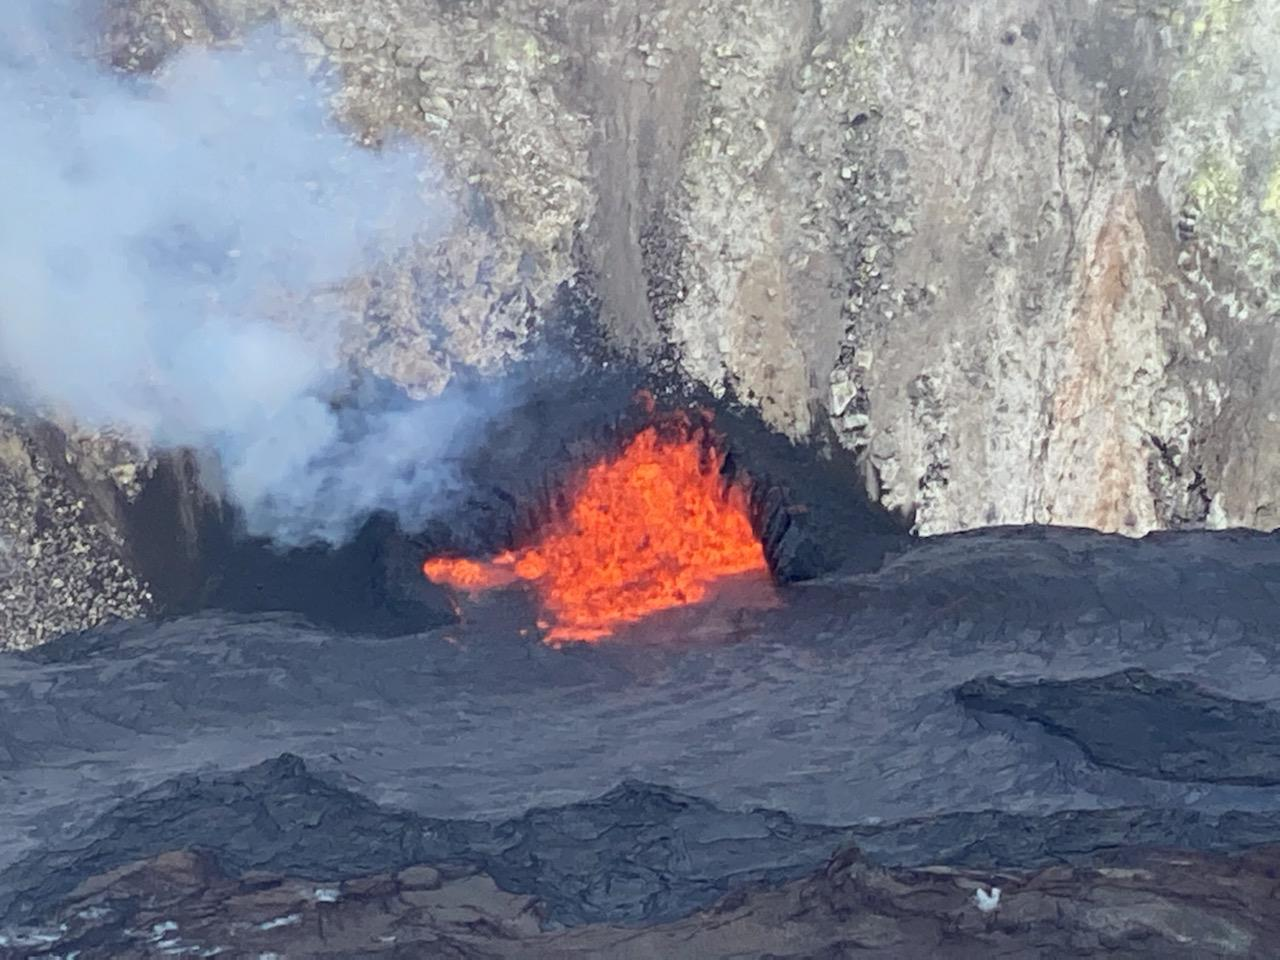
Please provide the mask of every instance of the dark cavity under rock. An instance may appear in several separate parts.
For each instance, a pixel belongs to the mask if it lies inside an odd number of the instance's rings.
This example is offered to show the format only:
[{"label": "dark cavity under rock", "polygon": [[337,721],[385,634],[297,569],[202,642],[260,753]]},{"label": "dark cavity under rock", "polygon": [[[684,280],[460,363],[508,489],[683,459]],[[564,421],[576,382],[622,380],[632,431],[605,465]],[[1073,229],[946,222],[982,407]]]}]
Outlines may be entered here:
[{"label": "dark cavity under rock", "polygon": [[126,511],[127,542],[136,565],[146,578],[163,613],[174,617],[207,609],[221,609],[240,613],[295,612],[318,626],[346,632],[392,636],[419,632],[457,620],[446,592],[420,574],[421,552],[390,515],[371,516],[348,542],[337,546],[318,545],[293,549],[282,549],[265,538],[245,535],[237,509],[209,497],[199,485],[195,460],[185,452],[163,457],[137,500]]},{"label": "dark cavity under rock", "polygon": [[957,689],[957,700],[969,711],[1004,715],[1039,724],[1053,734],[1070,739],[1096,764],[1143,776],[1166,780],[1260,786],[1280,785],[1280,713],[1259,703],[1236,700],[1210,693],[1188,681],[1159,679],[1143,671],[1134,669],[1094,678],[1016,683],[989,677],[969,681]]},{"label": "dark cavity under rock", "polygon": [[0,885],[0,919],[11,924],[46,919],[83,880],[176,849],[201,849],[232,879],[263,870],[325,883],[363,874],[395,872],[417,863],[452,863],[488,873],[505,892],[538,897],[547,925],[572,926],[596,923],[652,924],[676,920],[750,884],[776,885],[805,875],[838,848],[855,842],[875,863],[909,867],[938,864],[975,869],[1037,868],[1055,864],[1087,865],[1118,850],[1161,846],[1225,853],[1280,840],[1280,814],[1233,813],[1215,817],[1188,811],[1132,809],[1066,812],[1043,817],[987,812],[954,814],[878,826],[838,827],[806,824],[775,810],[732,812],[665,787],[628,781],[596,800],[533,811],[498,823],[428,818],[382,806],[311,773],[297,756],[285,755],[242,771],[177,777],[114,807],[67,847],[40,851],[11,866]]},{"label": "dark cavity under rock", "polygon": [[[911,545],[904,523],[870,501],[855,480],[860,472],[853,455],[835,446],[827,451],[811,444],[798,444],[771,430],[754,410],[718,400],[702,389],[659,382],[651,371],[616,363],[597,368],[531,381],[520,404],[493,421],[463,468],[474,495],[458,510],[429,524],[418,539],[425,554],[487,555],[527,544],[542,526],[567,512],[574,483],[586,467],[617,453],[643,428],[683,416],[694,426],[705,424],[724,456],[724,481],[740,484],[749,491],[753,525],[774,576],[784,583],[807,580],[837,572],[862,572],[877,569],[888,555]],[[653,399],[652,406],[637,399],[646,396]]]},{"label": "dark cavity under rock", "polygon": [[[724,453],[724,480],[749,489],[753,526],[775,576],[782,581],[806,580],[838,571],[876,570],[887,555],[911,543],[901,523],[870,502],[853,481],[858,469],[850,454],[838,450],[830,455],[772,432],[754,411],[723,404],[705,392],[658,385],[648,370],[616,364],[604,368],[514,373],[521,401],[488,423],[484,437],[460,445],[461,495],[422,530],[406,531],[386,513],[371,516],[347,543],[287,550],[245,533],[243,519],[236,507],[210,496],[201,486],[196,458],[185,451],[162,457],[135,502],[123,507],[125,536],[131,560],[151,587],[161,613],[175,617],[213,608],[240,613],[295,612],[320,627],[394,637],[457,621],[447,593],[421,575],[421,562],[429,556],[452,553],[485,557],[532,541],[540,527],[567,512],[574,482],[586,467],[616,453],[643,428],[681,414],[697,425],[707,416],[711,436]],[[654,410],[636,400],[643,391],[662,392]]]}]

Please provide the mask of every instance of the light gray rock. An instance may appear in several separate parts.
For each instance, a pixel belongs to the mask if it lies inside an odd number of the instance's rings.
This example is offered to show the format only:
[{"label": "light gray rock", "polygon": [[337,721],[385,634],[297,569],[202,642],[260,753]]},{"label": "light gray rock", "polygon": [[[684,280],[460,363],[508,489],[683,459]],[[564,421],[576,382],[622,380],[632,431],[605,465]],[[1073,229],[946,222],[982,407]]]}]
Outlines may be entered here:
[{"label": "light gray rock", "polygon": [[[1189,524],[1273,526],[1279,403],[1271,354],[1280,256],[1279,77],[1275,63],[1279,0],[1175,0],[1121,4],[1013,0],[984,4],[650,0],[481,3],[317,0],[119,0],[110,36],[117,63],[148,68],[177,43],[223,39],[262,16],[277,15],[303,32],[308,55],[335,57],[349,73],[336,109],[370,140],[400,129],[427,141],[467,217],[439,247],[415,252],[362,293],[368,320],[367,364],[423,392],[435,389],[459,359],[491,369],[518,353],[566,294],[598,304],[604,326],[618,343],[673,352],[689,376],[757,404],[771,423],[797,437],[831,426],[846,445],[868,451],[870,484],[885,503],[913,514],[922,533],[1032,520],[1132,533]],[[848,376],[829,394],[832,370]]]},{"label": "light gray rock", "polygon": [[425,188],[449,194],[460,216],[443,240],[414,249],[349,289],[360,364],[421,394],[436,393],[461,364],[494,373],[519,356],[568,309],[594,315],[613,344],[666,358],[694,379],[756,405],[771,424],[797,438],[830,431],[867,461],[848,481],[911,517],[922,534],[1032,521],[1131,533],[1182,526],[1274,528],[1280,404],[1272,347],[1280,286],[1280,87],[1275,58],[1280,0],[1169,0],[1116,4],[1022,0],[965,5],[912,2],[675,0],[467,0],[109,0],[103,54],[122,70],[154,70],[183,43],[231,43],[253,24],[278,18],[308,61],[335,60],[346,78],[333,107],[364,144],[404,133],[425,143],[438,168]]},{"label": "light gray rock", "polygon": [[0,650],[27,648],[68,632],[85,629],[110,619],[144,616],[151,608],[151,593],[132,570],[118,532],[116,505],[137,489],[138,474],[146,469],[126,443],[107,437],[68,436],[49,425],[35,427],[0,409]]}]

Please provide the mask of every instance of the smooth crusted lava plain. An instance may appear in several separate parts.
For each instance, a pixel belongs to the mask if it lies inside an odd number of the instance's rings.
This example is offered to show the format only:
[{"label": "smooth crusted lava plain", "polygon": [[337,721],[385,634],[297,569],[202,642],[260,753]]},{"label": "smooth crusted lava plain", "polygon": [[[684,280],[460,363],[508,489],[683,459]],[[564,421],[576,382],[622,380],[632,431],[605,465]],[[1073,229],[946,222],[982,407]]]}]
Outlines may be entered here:
[{"label": "smooth crusted lava plain", "polygon": [[[858,890],[929,889],[941,913],[909,922],[870,919],[885,951],[940,923],[1007,940],[1007,952],[1117,943],[1142,930],[1144,956],[1204,955],[1210,942],[1227,955],[1257,956],[1267,928],[1249,893],[1228,910],[1213,892],[1220,877],[1266,874],[1266,845],[1280,842],[1280,807],[1269,788],[1205,778],[1162,779],[1099,762],[1070,740],[1008,717],[985,721],[956,702],[956,689],[997,669],[1061,683],[1155,719],[1198,702],[1176,683],[1141,680],[1143,691],[1182,690],[1178,697],[1135,695],[1116,682],[1078,683],[1117,663],[1159,678],[1194,674],[1213,689],[1217,712],[1246,726],[1280,697],[1273,669],[1280,589],[1280,544],[1274,536],[1238,532],[1129,540],[1084,531],[1006,528],[922,541],[878,571],[791,586],[782,609],[742,609],[729,595],[631,627],[618,643],[553,651],[521,634],[531,616],[504,603],[465,622],[398,638],[325,633],[287,616],[207,616],[106,628],[0,658],[1,762],[11,801],[0,810],[0,830],[14,839],[0,865],[0,905],[9,941],[59,927],[133,951],[122,937],[143,915],[102,914],[92,932],[68,919],[100,894],[146,888],[172,873],[174,919],[223,937],[183,912],[222,895],[264,910],[266,888],[280,892],[270,943],[306,949],[314,930],[283,918],[329,918],[386,889],[392,902],[430,911],[482,891],[519,938],[565,937],[545,949],[605,949],[608,924],[643,925],[651,936],[711,937],[727,914],[746,931],[753,904],[786,916],[831,881],[857,902]],[[400,873],[429,866],[440,873],[433,900]],[[1173,880],[1172,861],[1137,851],[1174,847],[1195,871]],[[1004,890],[996,909],[981,914],[973,897],[977,888]],[[1079,906],[1055,926],[1047,917],[1070,900]],[[313,906],[289,905],[304,883]],[[253,896],[247,877],[273,878]],[[861,855],[828,860],[853,844]]]},{"label": "smooth crusted lava plain", "polygon": [[956,699],[970,711],[1004,715],[1040,724],[1051,732],[1077,743],[1094,763],[1157,779],[1269,786],[1280,784],[1280,713],[1260,703],[1242,702],[1210,693],[1186,680],[1162,680],[1140,670],[1130,670],[1101,677],[1049,682],[1015,683],[985,677],[960,686]]}]

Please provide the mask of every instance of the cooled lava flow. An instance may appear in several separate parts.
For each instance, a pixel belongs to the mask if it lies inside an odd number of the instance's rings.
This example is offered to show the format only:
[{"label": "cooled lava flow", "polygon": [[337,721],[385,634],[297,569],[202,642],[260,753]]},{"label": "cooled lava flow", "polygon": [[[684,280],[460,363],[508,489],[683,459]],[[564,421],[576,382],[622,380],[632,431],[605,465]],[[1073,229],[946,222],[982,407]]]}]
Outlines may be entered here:
[{"label": "cooled lava flow", "polygon": [[618,457],[588,468],[566,517],[549,525],[536,543],[518,551],[504,553],[487,563],[455,558],[429,558],[422,567],[428,579],[468,591],[479,591],[521,580],[533,583],[544,611],[547,641],[596,640],[651,613],[701,600],[714,580],[731,575],[767,570],[763,549],[751,530],[745,493],[734,484],[726,488],[718,473],[723,458],[701,428],[668,438],[652,425],[635,436]]}]

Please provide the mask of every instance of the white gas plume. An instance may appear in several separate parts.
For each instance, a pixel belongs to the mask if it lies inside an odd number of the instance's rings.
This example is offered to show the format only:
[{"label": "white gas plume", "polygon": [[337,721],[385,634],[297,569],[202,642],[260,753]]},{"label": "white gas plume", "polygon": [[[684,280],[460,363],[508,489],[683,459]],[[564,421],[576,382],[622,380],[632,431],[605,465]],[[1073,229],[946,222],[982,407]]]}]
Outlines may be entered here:
[{"label": "white gas plume", "polygon": [[96,428],[115,428],[154,445],[191,447],[216,454],[226,492],[245,512],[250,530],[288,544],[343,538],[373,509],[392,509],[410,524],[423,518],[451,481],[445,457],[479,411],[473,402],[456,399],[344,408],[330,400],[345,381],[340,353],[340,286],[406,244],[445,230],[452,213],[428,188],[429,159],[404,143],[364,149],[331,116],[328,91],[276,31],[258,32],[231,50],[186,49],[149,76],[128,75],[97,62],[80,31],[92,20],[74,0],[10,0],[0,43],[0,392]]}]

